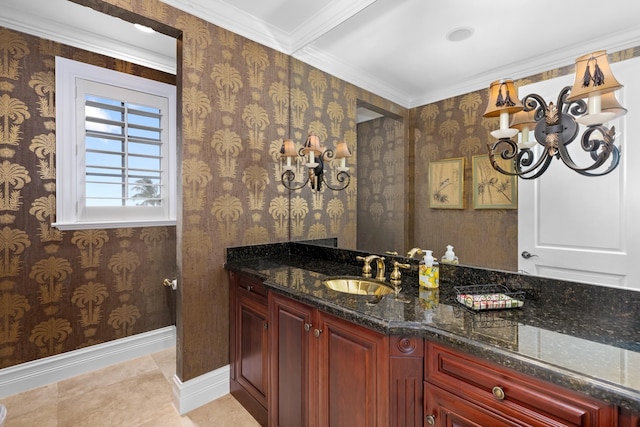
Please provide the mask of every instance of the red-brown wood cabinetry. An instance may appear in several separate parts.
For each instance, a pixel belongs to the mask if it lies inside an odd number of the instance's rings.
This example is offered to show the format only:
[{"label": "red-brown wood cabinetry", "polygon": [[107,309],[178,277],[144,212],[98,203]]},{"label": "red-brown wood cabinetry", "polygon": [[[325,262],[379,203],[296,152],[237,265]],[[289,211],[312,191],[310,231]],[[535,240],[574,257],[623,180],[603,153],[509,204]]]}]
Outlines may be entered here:
[{"label": "red-brown wood cabinetry", "polygon": [[484,426],[488,425],[505,426],[617,426],[617,407],[592,398],[519,373],[434,343],[427,342],[425,352],[425,400],[424,405],[425,425],[450,426],[454,425],[467,426]]},{"label": "red-brown wood cabinetry", "polygon": [[231,281],[230,296],[230,391],[236,398],[263,426],[267,425],[268,366],[268,330],[267,307],[267,293],[261,281],[231,272],[230,277]]},{"label": "red-brown wood cabinetry", "polygon": [[271,377],[269,413],[270,425],[274,427],[356,426],[363,427],[389,427],[389,400],[388,337],[328,314],[282,296],[269,293]]},{"label": "red-brown wood cabinetry", "polygon": [[608,404],[580,393],[546,382],[440,344],[412,336],[387,336],[327,313],[275,292],[268,292],[260,280],[230,271],[230,384],[232,395],[265,427],[318,427],[351,426],[365,427],[474,426],[543,426],[640,427],[640,414]]}]

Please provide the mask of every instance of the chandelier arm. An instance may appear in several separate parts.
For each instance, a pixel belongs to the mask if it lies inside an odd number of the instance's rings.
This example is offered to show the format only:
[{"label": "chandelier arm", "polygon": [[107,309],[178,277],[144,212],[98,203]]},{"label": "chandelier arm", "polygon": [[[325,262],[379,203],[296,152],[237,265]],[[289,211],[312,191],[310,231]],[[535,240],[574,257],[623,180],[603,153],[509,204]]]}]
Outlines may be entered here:
[{"label": "chandelier arm", "polygon": [[295,179],[295,172],[287,170],[282,173],[281,177],[281,181],[284,187],[290,190],[297,190],[301,189],[306,186],[309,181],[309,177],[307,174],[305,181],[298,186],[295,186],[292,184]]},{"label": "chandelier arm", "polygon": [[[533,162],[533,152],[529,149],[525,149],[518,151],[516,143],[508,138],[501,138],[493,144],[488,143],[489,159],[491,164],[494,169],[503,174],[513,176],[517,176],[526,179],[531,179],[540,176],[548,167],[552,158],[545,148],[544,155],[541,156],[536,163],[531,166]],[[500,157],[506,160],[513,160],[514,171],[508,171],[502,168],[497,162],[495,157],[498,146],[506,143],[506,148],[500,152]],[[535,172],[534,176],[527,176],[525,175]]]},{"label": "chandelier arm", "polygon": [[344,171],[341,171],[337,173],[336,178],[340,183],[344,183],[344,185],[339,186],[335,187],[331,186],[326,179],[323,179],[324,184],[330,189],[336,191],[340,191],[345,189],[349,186],[350,182],[350,174]]},{"label": "chandelier arm", "polygon": [[335,155],[335,153],[332,149],[326,148],[321,155],[324,161],[333,159]]},{"label": "chandelier arm", "polygon": [[[581,146],[584,151],[590,153],[591,157],[595,162],[585,167],[581,167],[574,162],[566,147],[570,141],[563,144],[559,144],[558,149],[559,158],[571,169],[579,173],[586,172],[599,168],[609,159],[614,151],[619,158],[619,152],[617,148],[614,144],[615,138],[615,127],[609,129],[601,125],[594,125],[587,128],[584,132],[581,138]],[[604,139],[592,139],[592,134],[597,131],[602,135]],[[600,173],[587,175],[591,176],[599,176],[609,172],[613,169]],[[615,167],[618,163],[614,161]]]},{"label": "chandelier arm", "polygon": [[[522,171],[519,166],[516,166],[517,170],[521,170],[518,176],[523,179],[534,179],[540,177],[548,168],[553,158],[546,150],[544,152],[545,154],[539,158],[535,165],[527,169]],[[535,172],[533,175],[527,176],[528,173],[532,173]],[[533,155],[533,153],[530,154]]]},{"label": "chandelier arm", "polygon": [[533,93],[525,96],[522,100],[524,107],[524,111],[530,111],[535,110],[534,116],[534,120],[538,121],[544,118],[547,105],[543,97],[537,94]]},{"label": "chandelier arm", "polygon": [[594,173],[587,171],[575,171],[580,174],[586,176],[595,177],[602,176],[608,174],[618,167],[620,159],[620,152],[618,148],[614,146],[611,153],[611,157],[612,161],[607,169],[599,173]]}]

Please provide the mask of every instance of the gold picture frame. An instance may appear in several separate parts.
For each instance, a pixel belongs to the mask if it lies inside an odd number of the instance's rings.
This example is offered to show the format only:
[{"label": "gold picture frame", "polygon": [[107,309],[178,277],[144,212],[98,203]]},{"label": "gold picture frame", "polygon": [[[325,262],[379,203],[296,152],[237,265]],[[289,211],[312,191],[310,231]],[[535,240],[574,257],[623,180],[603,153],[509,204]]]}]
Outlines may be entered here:
[{"label": "gold picture frame", "polygon": [[463,195],[464,183],[464,158],[454,158],[437,161],[433,161],[429,163],[429,207],[443,209],[464,209],[464,199]]},{"label": "gold picture frame", "polygon": [[[472,157],[472,181],[473,201],[474,209],[517,209],[517,176],[505,175],[495,170],[491,165],[488,155],[478,155]],[[496,161],[504,170],[513,171],[513,163],[500,157],[496,157]]]}]

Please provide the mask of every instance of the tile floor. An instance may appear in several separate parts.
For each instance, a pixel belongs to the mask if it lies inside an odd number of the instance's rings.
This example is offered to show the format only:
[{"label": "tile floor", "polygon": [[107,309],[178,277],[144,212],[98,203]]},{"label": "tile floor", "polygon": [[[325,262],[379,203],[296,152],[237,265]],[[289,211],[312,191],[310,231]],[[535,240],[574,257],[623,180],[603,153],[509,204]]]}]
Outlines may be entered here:
[{"label": "tile floor", "polygon": [[7,408],[8,415],[5,427],[135,427],[202,427],[206,426],[225,427],[255,427],[260,426],[231,395],[226,395],[181,417],[172,404],[171,384],[175,369],[175,348],[167,350],[115,365],[22,393],[0,399]]}]

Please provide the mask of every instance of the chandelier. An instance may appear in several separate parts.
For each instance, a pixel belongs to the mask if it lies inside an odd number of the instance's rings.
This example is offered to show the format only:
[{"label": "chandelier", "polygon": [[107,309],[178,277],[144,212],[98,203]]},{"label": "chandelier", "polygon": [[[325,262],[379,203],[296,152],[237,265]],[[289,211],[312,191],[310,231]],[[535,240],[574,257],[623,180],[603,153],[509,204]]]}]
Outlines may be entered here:
[{"label": "chandelier", "polygon": [[[284,186],[291,190],[297,190],[303,188],[309,183],[311,188],[317,192],[321,191],[323,185],[334,191],[338,191],[343,190],[348,187],[350,180],[349,167],[346,166],[346,158],[352,156],[345,141],[339,141],[336,147],[336,151],[321,146],[319,137],[311,132],[308,136],[303,146],[297,151],[294,141],[290,139],[283,140],[283,144],[280,150],[281,158],[286,159],[286,165],[283,167],[284,171],[281,176],[281,181]],[[332,186],[325,178],[325,165],[328,161],[333,159],[340,160],[340,166],[336,167],[336,180],[340,185]],[[307,172],[304,182],[300,183],[295,182],[296,177],[292,163],[292,159],[302,157],[306,161],[305,165]]]},{"label": "chandelier", "polygon": [[[604,123],[626,114],[627,110],[619,104],[613,92],[623,87],[614,77],[608,62],[606,51],[602,50],[579,57],[575,62],[576,74],[573,86],[566,86],[561,90],[555,103],[545,101],[540,95],[530,94],[519,100],[513,81],[509,79],[494,81],[489,88],[489,102],[483,117],[500,117],[500,128],[490,133],[497,141],[488,143],[489,157],[492,167],[503,174],[519,176],[524,179],[536,179],[546,171],[555,156],[571,169],[584,176],[600,176],[610,173],[619,165],[620,151],[615,144],[615,127],[607,128]],[[590,162],[586,165],[575,161],[569,151],[569,145],[578,137],[580,125],[587,126],[580,138],[580,146]],[[512,162],[513,170],[504,170],[497,161],[497,156]],[[534,130],[534,140],[529,140],[529,130]],[[513,140],[520,131],[520,143]]]}]

